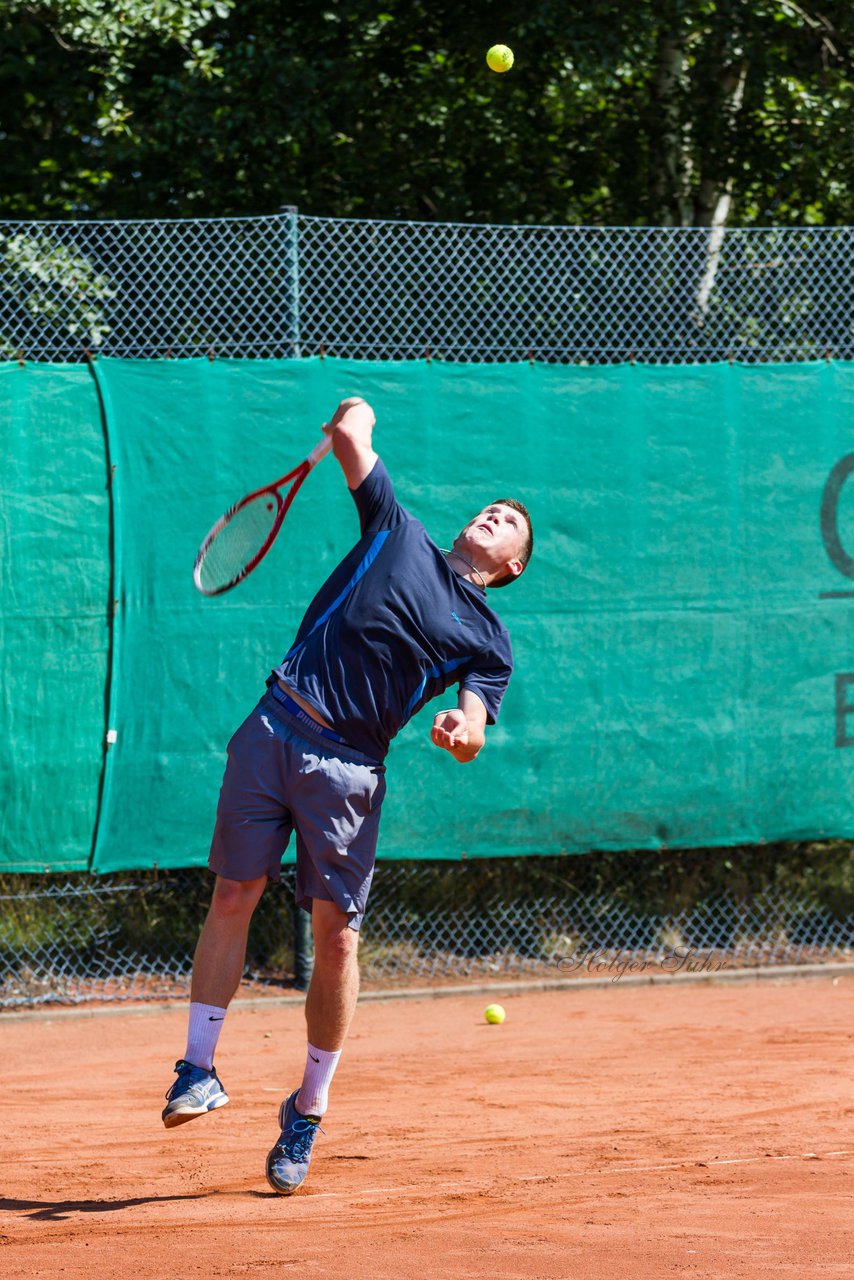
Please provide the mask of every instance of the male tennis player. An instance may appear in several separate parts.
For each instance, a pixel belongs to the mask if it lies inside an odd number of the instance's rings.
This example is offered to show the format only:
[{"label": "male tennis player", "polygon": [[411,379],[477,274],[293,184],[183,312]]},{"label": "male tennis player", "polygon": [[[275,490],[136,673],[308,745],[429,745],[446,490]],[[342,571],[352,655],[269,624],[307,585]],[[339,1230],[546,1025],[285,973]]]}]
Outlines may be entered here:
[{"label": "male tennis player", "polygon": [[305,1004],[308,1044],[303,1083],[279,1107],[280,1137],[266,1159],[267,1180],[277,1193],[290,1194],[302,1184],[359,991],[357,943],[371,882],[385,782],[383,762],[393,735],[428,701],[458,683],[457,705],[434,715],[430,741],[462,763],[473,760],[483,747],[486,725],[494,721],[513,668],[508,633],[486,602],[486,589],[507,585],[521,574],[532,552],[532,528],[526,508],[511,498],[488,505],[465,526],[449,551],[442,551],[396,499],[388,473],[372,447],[373,411],[363,399],[343,400],[326,428],[360,516],[361,538],[312,601],[289,651],[267,680],[268,691],[230,741],[209,863],[217,876],[211,905],[195,953],[187,1044],[161,1118],[169,1129],[228,1103],[212,1061],[228,1006],[243,974],[249,921],[268,881],[279,879],[281,859],[292,831],[296,831],[296,900],[312,913],[316,960]]}]

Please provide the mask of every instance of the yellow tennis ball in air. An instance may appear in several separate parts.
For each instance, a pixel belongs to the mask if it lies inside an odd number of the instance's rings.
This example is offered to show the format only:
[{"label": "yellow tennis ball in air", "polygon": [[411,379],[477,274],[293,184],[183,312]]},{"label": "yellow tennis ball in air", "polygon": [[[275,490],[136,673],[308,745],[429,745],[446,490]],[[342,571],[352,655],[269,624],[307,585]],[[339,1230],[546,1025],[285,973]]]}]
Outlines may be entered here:
[{"label": "yellow tennis ball in air", "polygon": [[502,73],[507,71],[512,67],[514,60],[513,52],[506,46],[498,44],[491,47],[488,51],[486,57],[487,64],[491,70],[497,73]]},{"label": "yellow tennis ball in air", "polygon": [[489,1004],[484,1011],[484,1016],[487,1023],[494,1024],[500,1024],[505,1021],[506,1015],[504,1008],[498,1004]]}]

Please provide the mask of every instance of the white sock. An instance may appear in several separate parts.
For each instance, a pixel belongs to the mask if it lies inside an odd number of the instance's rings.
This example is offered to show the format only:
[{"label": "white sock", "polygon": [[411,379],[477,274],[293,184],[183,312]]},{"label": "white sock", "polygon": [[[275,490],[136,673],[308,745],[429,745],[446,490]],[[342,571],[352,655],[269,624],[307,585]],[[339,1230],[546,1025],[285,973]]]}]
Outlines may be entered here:
[{"label": "white sock", "polygon": [[199,1067],[212,1070],[213,1058],[227,1009],[200,1003],[190,1002],[189,1023],[187,1044],[184,1059]]},{"label": "white sock", "polygon": [[342,1051],[325,1051],[317,1048],[309,1043],[307,1047],[307,1055],[305,1071],[301,1087],[296,1100],[297,1110],[304,1116],[322,1116],[327,1108],[329,1087]]}]

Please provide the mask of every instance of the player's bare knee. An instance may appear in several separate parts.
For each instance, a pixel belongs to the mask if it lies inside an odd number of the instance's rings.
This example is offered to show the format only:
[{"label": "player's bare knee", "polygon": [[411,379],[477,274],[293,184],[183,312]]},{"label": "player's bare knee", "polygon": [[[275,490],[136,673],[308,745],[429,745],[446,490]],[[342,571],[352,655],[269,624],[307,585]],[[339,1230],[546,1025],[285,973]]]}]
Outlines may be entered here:
[{"label": "player's bare knee", "polygon": [[266,882],[266,877],[258,880],[246,881],[232,881],[219,876],[217,880],[211,905],[211,913],[222,918],[239,918],[252,914],[263,892]]},{"label": "player's bare knee", "polygon": [[315,957],[315,964],[344,970],[351,964],[357,953],[359,934],[347,926],[347,916],[342,914],[342,919],[338,921],[328,919],[316,923],[314,931]]}]

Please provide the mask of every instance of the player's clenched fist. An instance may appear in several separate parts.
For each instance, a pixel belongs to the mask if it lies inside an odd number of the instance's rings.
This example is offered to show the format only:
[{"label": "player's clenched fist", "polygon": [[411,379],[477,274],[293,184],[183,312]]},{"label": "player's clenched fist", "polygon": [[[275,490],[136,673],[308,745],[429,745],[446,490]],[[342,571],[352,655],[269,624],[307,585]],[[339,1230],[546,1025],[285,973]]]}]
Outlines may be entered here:
[{"label": "player's clenched fist", "polygon": [[431,740],[437,746],[452,752],[457,748],[468,744],[468,725],[466,717],[463,711],[459,709],[452,709],[437,714],[434,718],[433,726],[431,732]]},{"label": "player's clenched fist", "polygon": [[372,447],[372,433],[375,422],[375,415],[370,405],[358,396],[341,400],[329,422],[323,424],[323,431],[332,438],[333,453],[343,470],[350,490],[355,491],[369,475],[377,460],[377,456]]},{"label": "player's clenched fist", "polygon": [[368,437],[376,421],[374,413],[370,405],[360,397],[351,397],[341,401],[337,407],[329,423],[323,423],[323,429],[325,433],[332,434],[340,427],[367,433]]}]

